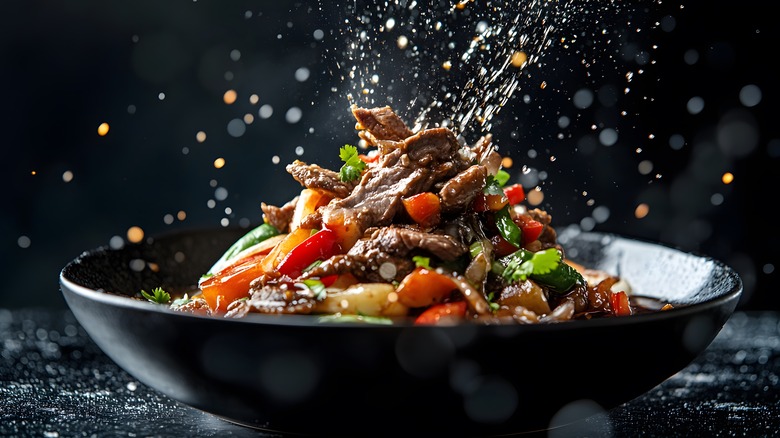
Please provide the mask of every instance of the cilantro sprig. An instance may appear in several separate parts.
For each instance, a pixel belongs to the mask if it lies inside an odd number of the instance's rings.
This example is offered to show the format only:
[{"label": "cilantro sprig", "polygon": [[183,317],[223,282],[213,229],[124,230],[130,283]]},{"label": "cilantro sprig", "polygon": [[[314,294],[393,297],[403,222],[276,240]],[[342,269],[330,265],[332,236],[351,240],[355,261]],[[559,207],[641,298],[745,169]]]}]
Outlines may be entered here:
[{"label": "cilantro sprig", "polygon": [[158,288],[153,289],[151,293],[141,290],[141,295],[149,301],[154,303],[161,304],[165,304],[169,303],[171,298],[169,293],[165,291],[160,287],[156,287]]},{"label": "cilantro sprig", "polygon": [[494,264],[494,271],[510,282],[524,281],[529,278],[548,287],[552,292],[561,293],[566,293],[576,286],[586,284],[585,280],[577,270],[563,261],[563,255],[558,249],[550,248],[542,251],[531,252],[524,249],[520,249],[505,258],[502,263]]},{"label": "cilantro sprig", "polygon": [[339,174],[340,180],[344,182],[350,182],[359,178],[366,166],[366,163],[362,160],[360,158],[356,147],[351,145],[346,144],[340,148],[339,154],[340,158],[344,163],[340,169]]},{"label": "cilantro sprig", "polygon": [[531,275],[541,275],[548,274],[557,268],[561,260],[561,255],[559,251],[554,248],[549,249],[532,253],[525,251],[519,251],[512,256],[509,260],[501,275],[507,280],[511,282],[524,281]]}]

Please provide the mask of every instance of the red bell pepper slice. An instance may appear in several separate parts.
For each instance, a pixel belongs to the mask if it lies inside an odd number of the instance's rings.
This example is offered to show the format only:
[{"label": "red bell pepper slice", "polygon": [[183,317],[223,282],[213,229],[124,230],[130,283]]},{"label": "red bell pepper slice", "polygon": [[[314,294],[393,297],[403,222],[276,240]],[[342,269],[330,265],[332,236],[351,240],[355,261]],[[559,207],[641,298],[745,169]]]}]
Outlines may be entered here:
[{"label": "red bell pepper slice", "polygon": [[514,219],[515,223],[519,226],[522,232],[522,236],[523,244],[525,245],[538,239],[543,231],[545,226],[541,222],[537,221],[530,216],[524,214],[518,216]]},{"label": "red bell pepper slice", "polygon": [[504,193],[507,198],[510,205],[515,205],[520,203],[525,200],[525,193],[522,184],[514,184],[504,188]]},{"label": "red bell pepper slice", "polygon": [[407,212],[412,220],[424,227],[429,227],[434,225],[439,222],[441,212],[440,199],[436,194],[429,192],[423,192],[401,200]]},{"label": "red bell pepper slice", "polygon": [[618,292],[612,292],[610,298],[612,309],[613,314],[616,316],[627,316],[632,314],[632,312],[627,294],[623,290]]},{"label": "red bell pepper slice", "polygon": [[453,317],[457,319],[461,319],[465,317],[467,308],[467,303],[464,301],[458,301],[456,302],[451,302],[434,305],[428,308],[417,317],[414,323],[417,325],[437,324],[442,318]]},{"label": "red bell pepper slice", "polygon": [[291,278],[297,278],[302,274],[303,270],[318,260],[325,260],[337,254],[342,250],[340,244],[337,234],[328,228],[318,231],[296,246],[284,257],[277,267],[278,272]]}]

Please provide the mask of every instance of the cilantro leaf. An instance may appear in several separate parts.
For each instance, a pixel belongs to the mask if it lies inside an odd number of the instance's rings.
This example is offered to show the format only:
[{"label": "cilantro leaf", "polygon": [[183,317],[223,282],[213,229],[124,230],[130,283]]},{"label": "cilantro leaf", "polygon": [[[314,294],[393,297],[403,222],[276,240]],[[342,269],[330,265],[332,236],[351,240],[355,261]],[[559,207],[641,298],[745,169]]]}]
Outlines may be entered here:
[{"label": "cilantro leaf", "polygon": [[557,269],[562,259],[561,253],[556,248],[549,248],[549,249],[532,253],[527,251],[521,250],[509,256],[509,261],[501,275],[507,280],[511,282],[524,281],[530,276],[539,275],[546,275]]},{"label": "cilantro leaf", "polygon": [[504,195],[504,192],[499,181],[493,175],[489,175],[486,180],[486,184],[482,192],[487,195]]},{"label": "cilantro leaf", "polygon": [[156,287],[158,288],[153,289],[151,293],[146,292],[145,290],[141,290],[141,295],[149,301],[154,303],[161,304],[166,304],[171,301],[170,294],[165,291],[160,287]]},{"label": "cilantro leaf", "polygon": [[348,144],[341,147],[339,153],[340,158],[344,163],[340,169],[339,174],[340,181],[349,182],[358,179],[366,166],[366,163],[360,159],[356,147]]}]

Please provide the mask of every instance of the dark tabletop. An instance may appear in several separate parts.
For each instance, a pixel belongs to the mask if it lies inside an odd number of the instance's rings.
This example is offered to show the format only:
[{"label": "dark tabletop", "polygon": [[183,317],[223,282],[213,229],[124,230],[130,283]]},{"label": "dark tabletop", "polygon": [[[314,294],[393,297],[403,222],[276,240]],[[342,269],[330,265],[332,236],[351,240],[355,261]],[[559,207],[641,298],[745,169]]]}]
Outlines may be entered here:
[{"label": "dark tabletop", "polygon": [[[165,436],[278,436],[236,425],[182,404],[142,384],[116,365],[94,344],[69,311],[40,309],[0,310],[0,435],[49,437],[96,436],[160,437]],[[594,414],[587,419],[539,434],[554,437],[587,436],[631,437],[636,436],[780,436],[780,312],[736,312],[707,350],[687,367],[641,397],[606,412],[595,406],[580,406]]]}]

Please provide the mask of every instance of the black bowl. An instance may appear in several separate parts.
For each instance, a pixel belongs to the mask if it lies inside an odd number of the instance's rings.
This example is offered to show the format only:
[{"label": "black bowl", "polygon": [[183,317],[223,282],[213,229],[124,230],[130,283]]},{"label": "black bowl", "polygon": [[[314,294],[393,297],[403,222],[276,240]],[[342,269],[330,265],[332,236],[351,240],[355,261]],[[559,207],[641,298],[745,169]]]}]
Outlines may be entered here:
[{"label": "black bowl", "polygon": [[569,407],[586,405],[609,409],[645,393],[686,366],[709,345],[735,308],[743,288],[738,274],[718,260],[645,241],[567,228],[558,233],[570,259],[623,277],[632,285],[634,293],[674,304],[673,310],[622,317],[530,325],[488,325],[466,324],[443,327],[323,322],[312,316],[251,314],[239,320],[172,312],[167,307],[131,298],[143,289],[148,291],[159,286],[173,291],[190,287],[245,229],[181,231],[117,249],[99,248],[83,253],[61,270],[61,291],[78,321],[106,354],[139,381],[183,403],[248,427],[293,434],[332,435],[391,435],[413,431],[485,436],[544,430],[578,418]]}]

